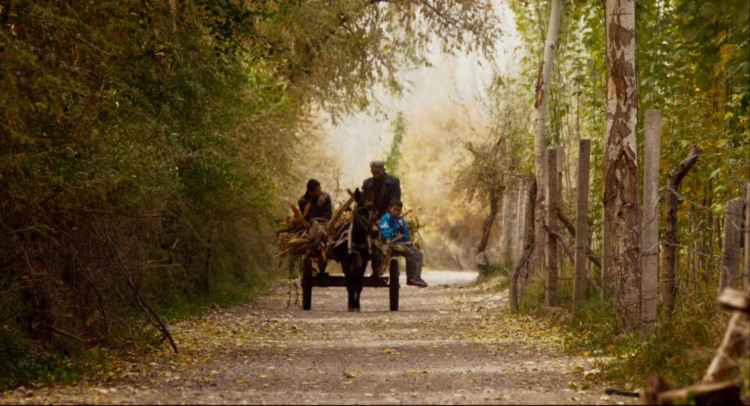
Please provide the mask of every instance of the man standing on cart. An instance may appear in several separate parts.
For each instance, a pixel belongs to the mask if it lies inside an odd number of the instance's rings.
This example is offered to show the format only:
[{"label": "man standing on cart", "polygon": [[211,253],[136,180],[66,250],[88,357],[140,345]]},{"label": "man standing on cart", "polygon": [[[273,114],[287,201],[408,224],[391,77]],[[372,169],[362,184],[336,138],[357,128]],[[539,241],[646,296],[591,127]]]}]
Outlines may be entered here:
[{"label": "man standing on cart", "polygon": [[364,196],[368,196],[368,192],[372,191],[374,205],[377,210],[378,218],[382,217],[388,211],[391,204],[401,200],[401,191],[399,179],[385,172],[384,162],[379,160],[370,162],[372,177],[365,179],[362,186],[362,191]]},{"label": "man standing on cart", "polygon": [[[401,196],[400,179],[385,172],[384,162],[380,160],[370,162],[372,177],[365,179],[362,186],[363,196],[371,200],[375,210],[377,210],[377,218],[380,219],[389,209],[392,204],[401,200]],[[371,265],[373,271],[372,275],[377,275],[377,271],[380,267],[382,253],[376,252],[372,257]]]}]

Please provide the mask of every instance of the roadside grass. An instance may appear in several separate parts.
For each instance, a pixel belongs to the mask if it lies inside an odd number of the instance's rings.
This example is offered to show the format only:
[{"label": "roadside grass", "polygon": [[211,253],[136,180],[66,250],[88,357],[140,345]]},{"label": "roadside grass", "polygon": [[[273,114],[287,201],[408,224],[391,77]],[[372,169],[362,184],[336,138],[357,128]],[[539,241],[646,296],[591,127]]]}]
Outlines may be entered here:
[{"label": "roadside grass", "polygon": [[[41,348],[28,344],[28,338],[16,332],[3,329],[0,333],[0,347],[3,353],[0,357],[0,368],[3,372],[0,376],[0,390],[13,388],[34,382],[71,382],[77,380],[80,376],[80,369],[70,363],[69,358],[61,355],[53,355]],[[75,358],[78,354],[72,354]]]},{"label": "roadside grass", "polygon": [[486,283],[498,290],[503,290],[508,288],[512,269],[512,263],[506,263],[498,262],[489,264],[487,270],[486,274],[482,275],[481,273],[476,283]]},{"label": "roadside grass", "polygon": [[[572,355],[588,356],[602,359],[596,365],[602,372],[600,378],[619,387],[632,390],[644,387],[649,376],[656,374],[663,378],[668,385],[683,387],[700,381],[720,344],[728,324],[729,314],[717,309],[714,292],[693,292],[679,296],[673,316],[670,320],[661,320],[647,336],[642,337],[640,331],[629,335],[618,334],[614,304],[610,298],[603,298],[596,290],[589,287],[585,299],[575,313],[570,312],[572,284],[564,277],[558,285],[558,306],[563,309],[564,316],[555,318],[549,321],[560,326],[565,335],[565,348]],[[525,291],[519,301],[519,313],[544,316],[544,279],[538,275],[528,281]],[[727,378],[744,377],[743,395],[746,400],[750,392],[750,354],[746,354]]]}]

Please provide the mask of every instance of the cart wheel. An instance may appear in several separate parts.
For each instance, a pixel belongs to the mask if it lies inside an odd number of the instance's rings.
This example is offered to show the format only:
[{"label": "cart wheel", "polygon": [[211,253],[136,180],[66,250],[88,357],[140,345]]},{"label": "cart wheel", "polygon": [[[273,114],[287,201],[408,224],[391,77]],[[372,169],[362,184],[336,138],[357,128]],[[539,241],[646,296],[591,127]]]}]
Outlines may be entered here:
[{"label": "cart wheel", "polygon": [[311,310],[312,288],[312,267],[309,260],[305,260],[303,264],[302,277],[301,283],[302,287],[302,292],[303,310]]},{"label": "cart wheel", "polygon": [[397,258],[391,258],[389,266],[390,270],[389,277],[390,280],[389,287],[390,311],[398,311],[399,305],[399,290],[400,286],[399,281],[399,269],[398,262]]}]

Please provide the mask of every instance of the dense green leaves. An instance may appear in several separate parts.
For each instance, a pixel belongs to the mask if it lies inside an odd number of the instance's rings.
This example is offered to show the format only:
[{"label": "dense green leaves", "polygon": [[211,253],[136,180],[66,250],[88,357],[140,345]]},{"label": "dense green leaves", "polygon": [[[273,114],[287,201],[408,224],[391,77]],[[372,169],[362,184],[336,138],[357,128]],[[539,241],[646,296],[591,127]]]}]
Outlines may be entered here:
[{"label": "dense green leaves", "polygon": [[[404,64],[427,63],[421,53],[429,42],[435,25],[439,44],[448,49],[463,46],[489,51],[498,28],[487,2],[474,0],[365,2],[277,0],[261,1],[214,0],[39,2],[28,0],[0,0],[0,304],[0,361],[16,365],[37,364],[39,349],[70,353],[82,346],[121,344],[134,337],[149,338],[138,319],[137,293],[160,310],[186,303],[241,300],[265,275],[276,272],[271,261],[269,229],[283,189],[295,180],[294,172],[305,158],[311,113],[322,107],[334,115],[367,107],[372,87],[380,83],[395,91],[401,88],[394,73]],[[30,377],[15,370],[1,385]]]},{"label": "dense green leaves", "polygon": [[[698,145],[702,151],[699,160],[680,185],[677,229],[679,239],[676,284],[677,306],[685,308],[712,307],[718,279],[718,266],[722,245],[722,219],[726,201],[740,196],[741,189],[750,177],[750,4],[745,1],[699,2],[680,0],[658,1],[636,1],[636,65],[638,85],[637,156],[642,159],[644,117],[647,109],[661,109],[661,185],[665,184],[667,175],[686,155],[691,145]],[[549,145],[564,145],[574,155],[577,138],[592,138],[590,220],[593,224],[592,243],[595,250],[601,244],[602,182],[602,163],[605,112],[604,103],[607,62],[604,47],[606,37],[603,2],[566,2],[550,95]],[[530,85],[536,79],[538,58],[543,41],[547,1],[515,1],[511,3],[527,57],[523,61],[522,82]],[[685,350],[663,349],[658,339],[652,341],[647,350],[632,359],[627,373],[646,373],[645,367],[637,370],[631,366],[642,362],[650,368],[683,368],[695,373],[696,363],[688,364]],[[565,183],[573,164],[563,166],[564,190],[572,191],[575,186]],[[678,314],[679,319],[664,325],[668,329],[681,326],[688,318]],[[653,358],[660,356],[667,357],[672,366],[654,365]],[[569,207],[573,201],[573,194],[564,191],[563,196]],[[655,338],[666,330],[654,332]]]},{"label": "dense green leaves", "polygon": [[[237,286],[256,284],[264,265],[271,265],[264,239],[256,230],[268,224],[275,195],[288,172],[297,106],[286,95],[285,80],[252,54],[239,52],[245,31],[213,30],[217,9],[206,10],[197,4],[135,1],[69,5],[20,1],[2,5],[1,92],[0,201],[0,257],[3,263],[0,278],[4,332],[33,338],[49,349],[70,349],[75,342],[117,344],[136,308],[134,292],[126,281],[132,280],[148,302],[164,307],[178,300],[242,294],[239,288],[226,289],[228,280]],[[246,13],[229,20],[238,27]],[[228,14],[235,11],[228,2],[220,4]]]}]

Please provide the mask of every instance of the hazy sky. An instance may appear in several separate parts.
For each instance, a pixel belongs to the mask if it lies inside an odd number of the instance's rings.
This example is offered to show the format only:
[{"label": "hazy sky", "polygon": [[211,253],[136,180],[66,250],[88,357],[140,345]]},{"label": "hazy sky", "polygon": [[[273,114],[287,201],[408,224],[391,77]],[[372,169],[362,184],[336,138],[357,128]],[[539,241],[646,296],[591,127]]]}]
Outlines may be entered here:
[{"label": "hazy sky", "polygon": [[390,122],[398,111],[402,111],[405,115],[408,127],[409,118],[419,114],[436,103],[444,104],[448,101],[458,104],[469,104],[474,99],[481,98],[492,77],[492,65],[496,64],[501,73],[508,74],[515,71],[517,58],[513,56],[513,50],[519,43],[512,14],[507,5],[496,2],[496,7],[503,25],[503,36],[497,44],[495,61],[489,61],[475,53],[450,55],[436,51],[429,54],[433,66],[402,73],[401,77],[408,83],[404,96],[398,100],[382,92],[376,92],[376,97],[385,107],[387,118],[377,117],[371,113],[365,112],[344,118],[334,127],[330,125],[324,128],[328,136],[326,140],[328,149],[334,157],[340,159],[342,174],[342,187],[357,187],[369,174],[369,161],[384,158],[383,153],[389,148],[392,137],[389,130]]}]

